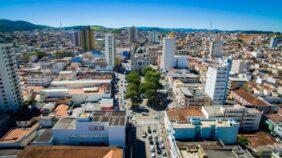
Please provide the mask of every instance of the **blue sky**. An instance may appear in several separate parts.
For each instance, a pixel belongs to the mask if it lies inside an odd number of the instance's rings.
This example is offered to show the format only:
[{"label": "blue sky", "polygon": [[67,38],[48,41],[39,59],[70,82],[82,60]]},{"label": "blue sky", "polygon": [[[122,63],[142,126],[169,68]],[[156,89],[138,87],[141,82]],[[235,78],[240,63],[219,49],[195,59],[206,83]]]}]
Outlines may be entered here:
[{"label": "blue sky", "polygon": [[102,25],[108,27],[121,27],[134,25],[137,26],[153,26],[160,27],[183,28],[209,28],[212,20],[214,29],[233,30],[237,29],[252,30],[261,30],[278,31],[282,32],[282,0],[0,0],[0,19],[23,20],[38,24],[44,24],[52,26],[58,26],[61,19],[63,26],[80,25]]}]

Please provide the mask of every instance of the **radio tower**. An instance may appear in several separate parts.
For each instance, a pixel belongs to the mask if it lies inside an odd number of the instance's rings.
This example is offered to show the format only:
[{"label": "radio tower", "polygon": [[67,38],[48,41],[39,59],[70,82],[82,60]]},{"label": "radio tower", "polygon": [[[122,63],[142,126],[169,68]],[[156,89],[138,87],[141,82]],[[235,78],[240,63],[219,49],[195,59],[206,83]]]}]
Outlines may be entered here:
[{"label": "radio tower", "polygon": [[60,30],[62,28],[62,24],[60,19]]},{"label": "radio tower", "polygon": [[211,32],[213,28],[213,22],[211,20],[210,27]]}]

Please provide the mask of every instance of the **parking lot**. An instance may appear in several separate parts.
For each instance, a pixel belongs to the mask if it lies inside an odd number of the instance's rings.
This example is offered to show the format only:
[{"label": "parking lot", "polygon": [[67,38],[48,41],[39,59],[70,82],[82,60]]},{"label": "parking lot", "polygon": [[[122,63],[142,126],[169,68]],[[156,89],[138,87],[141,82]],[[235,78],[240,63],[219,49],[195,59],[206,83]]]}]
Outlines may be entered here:
[{"label": "parking lot", "polygon": [[[142,124],[143,125],[137,123],[137,129],[136,133],[137,139],[138,139],[145,143],[146,157],[149,158],[166,158],[167,156],[167,151],[166,151],[164,142],[165,142],[162,136],[161,129],[161,125],[158,123],[154,121],[155,122],[148,122],[148,125]],[[149,125],[149,130],[148,128]],[[144,123],[146,123],[145,121]]]}]

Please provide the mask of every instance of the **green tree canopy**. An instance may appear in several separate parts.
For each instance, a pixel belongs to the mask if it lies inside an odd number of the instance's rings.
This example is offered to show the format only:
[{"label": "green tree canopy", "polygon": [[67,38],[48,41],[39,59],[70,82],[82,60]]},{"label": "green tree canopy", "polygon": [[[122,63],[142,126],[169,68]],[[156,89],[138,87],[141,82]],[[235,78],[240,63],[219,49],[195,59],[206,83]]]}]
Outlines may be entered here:
[{"label": "green tree canopy", "polygon": [[138,72],[134,71],[130,72],[128,75],[127,73],[126,80],[128,83],[133,83],[137,85],[141,84],[140,83],[140,76]]}]

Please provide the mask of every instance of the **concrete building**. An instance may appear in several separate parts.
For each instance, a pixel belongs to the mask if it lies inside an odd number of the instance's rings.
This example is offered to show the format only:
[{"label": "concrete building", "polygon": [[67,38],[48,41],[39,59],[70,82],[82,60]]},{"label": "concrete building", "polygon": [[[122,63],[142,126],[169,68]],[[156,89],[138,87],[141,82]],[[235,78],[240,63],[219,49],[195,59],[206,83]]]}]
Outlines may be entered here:
[{"label": "concrete building", "polygon": [[115,53],[116,55],[115,48],[115,42],[114,35],[112,34],[106,34],[105,37],[105,53],[107,65],[109,68],[113,69],[115,65]]},{"label": "concrete building", "polygon": [[212,104],[215,105],[222,105],[225,103],[227,90],[228,81],[230,68],[230,63],[227,62],[220,65],[210,66],[209,66],[207,74],[207,79],[205,88],[205,92],[212,100]]},{"label": "concrete building", "polygon": [[87,51],[95,49],[95,35],[93,31],[90,26],[89,26],[85,27],[85,28],[81,30],[80,35],[80,45],[84,51]]},{"label": "concrete building", "polygon": [[[14,157],[21,158],[41,158],[45,157],[52,158],[121,158],[125,157],[122,149],[114,147],[110,147],[84,146],[49,146],[43,145],[45,146],[40,145],[42,146],[28,146],[21,152],[17,155]],[[45,139],[44,137],[41,139]]]},{"label": "concrete building", "polygon": [[273,114],[265,115],[262,121],[262,124],[272,133],[273,133],[279,137],[282,138],[282,108],[280,108],[278,112],[278,113]]},{"label": "concrete building", "polygon": [[128,29],[129,42],[132,43],[137,43],[138,41],[138,37],[137,30],[135,26],[133,26]]},{"label": "concrete building", "polygon": [[250,61],[244,60],[233,60],[232,63],[231,69],[231,73],[236,74],[244,73],[249,72],[251,64]]},{"label": "concrete building", "polygon": [[78,105],[87,102],[97,102],[103,98],[110,98],[110,87],[100,86],[102,87],[83,88],[68,88],[44,89],[40,92],[41,101],[43,102],[47,100],[49,99],[47,98],[54,98],[52,99],[59,98],[70,98],[72,102],[74,105]]},{"label": "concrete building", "polygon": [[33,73],[29,73],[29,75],[28,75],[26,80],[28,84],[32,85],[33,86],[49,86],[51,83],[53,79],[52,76],[53,75],[49,73],[45,73],[37,72],[39,73],[35,72],[31,72]]},{"label": "concrete building", "polygon": [[174,62],[174,67],[179,68],[187,68],[188,66],[188,56],[182,55],[178,55],[174,57],[175,61]]},{"label": "concrete building", "polygon": [[7,111],[11,111],[16,112],[23,104],[23,100],[21,88],[16,65],[16,60],[12,44],[6,44],[0,43],[0,61],[1,65],[0,70],[0,110]]},{"label": "concrete building", "polygon": [[236,77],[229,77],[228,86],[227,94],[229,95],[231,90],[236,90],[234,89],[242,88],[246,90],[248,90],[248,83],[250,80],[246,74],[240,74]]},{"label": "concrete building", "polygon": [[212,58],[222,58],[223,56],[222,52],[221,51],[222,42],[220,41],[212,41],[210,47],[210,52],[209,57]]},{"label": "concrete building", "polygon": [[81,113],[78,118],[63,118],[58,121],[55,125],[52,130],[52,135],[54,139],[54,144],[58,144],[81,145],[103,145],[119,147],[125,147],[126,145],[125,140],[126,142],[126,125],[127,121],[126,112],[122,111],[116,112],[108,112],[98,111],[88,112],[84,111],[86,112]]},{"label": "concrete building", "polygon": [[277,47],[279,43],[282,43],[282,37],[274,37],[270,39],[269,49],[270,48],[271,49]]},{"label": "concrete building", "polygon": [[76,80],[76,78],[77,72],[75,71],[60,71],[59,74],[58,79],[61,80]]},{"label": "concrete building", "polygon": [[258,110],[263,112],[263,114],[269,114],[276,113],[278,110],[278,106],[273,105],[254,96],[248,92],[241,88],[239,88],[239,89],[231,91],[231,96],[239,103],[244,106],[249,107],[256,108]]},{"label": "concrete building", "polygon": [[179,86],[181,87],[177,87],[173,88],[173,92],[175,96],[176,101],[183,107],[196,107],[207,106],[211,105],[211,101],[209,97],[200,89],[191,87]]},{"label": "concrete building", "polygon": [[201,140],[205,139],[212,140],[219,140],[225,144],[235,144],[237,141],[237,136],[239,128],[239,124],[234,121],[235,120],[229,119],[216,119],[214,120],[206,119],[203,114],[199,109],[193,108],[182,108],[178,109],[168,109],[164,116],[164,123],[166,131],[167,136],[167,140],[170,148],[169,151],[172,158],[177,158],[181,157],[179,149],[176,143],[176,140]]},{"label": "concrete building", "polygon": [[39,127],[39,124],[35,124],[30,127],[19,128],[17,127],[12,129],[8,132],[1,138],[0,139],[0,148],[18,148],[27,146],[36,136],[36,131]]},{"label": "concrete building", "polygon": [[80,40],[80,32],[79,31],[75,31],[74,34],[74,42],[75,46],[80,46],[81,41]]},{"label": "concrete building", "polygon": [[158,36],[156,32],[154,31],[149,31],[148,34],[148,41],[151,43],[157,43],[158,41]]},{"label": "concrete building", "polygon": [[168,36],[163,39],[163,44],[162,42],[163,46],[161,63],[161,68],[163,71],[167,71],[169,68],[173,68],[174,66],[175,59],[176,45],[176,38],[175,38],[173,33],[170,33]]},{"label": "concrete building", "polygon": [[238,123],[240,124],[240,128],[247,131],[254,131],[259,129],[259,127],[262,115],[262,112],[259,111],[253,108],[246,108],[243,106],[238,105],[230,106],[226,105],[222,106],[215,105],[213,106],[203,106],[201,110],[207,119],[214,119],[218,118],[223,119],[233,119]]},{"label": "concrete building", "polygon": [[96,87],[102,85],[110,85],[111,83],[111,79],[84,79],[80,80],[68,80],[56,81],[52,81],[50,86],[53,87],[58,87],[62,88],[60,87],[71,88],[77,88]]}]

